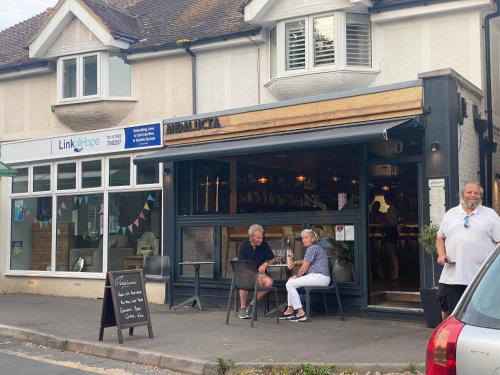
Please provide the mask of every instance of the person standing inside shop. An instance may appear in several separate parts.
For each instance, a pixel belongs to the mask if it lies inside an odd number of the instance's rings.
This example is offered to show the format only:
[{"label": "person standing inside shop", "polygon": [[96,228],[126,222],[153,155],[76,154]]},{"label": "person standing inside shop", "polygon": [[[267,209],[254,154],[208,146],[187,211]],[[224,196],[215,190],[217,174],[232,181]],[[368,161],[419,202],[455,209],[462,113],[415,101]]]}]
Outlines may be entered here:
[{"label": "person standing inside shop", "polygon": [[[238,250],[238,260],[248,260],[252,261],[256,264],[258,271],[258,280],[259,286],[267,288],[273,286],[273,281],[266,273],[267,265],[273,264],[277,261],[268,243],[264,239],[264,228],[256,223],[250,226],[248,231],[249,239],[241,243]],[[251,304],[247,306],[248,291],[240,290],[240,307],[239,318],[244,319],[249,319],[252,308]],[[267,292],[265,291],[260,291],[257,295],[257,301],[263,298]]]},{"label": "person standing inside shop", "polygon": [[386,194],[384,197],[385,203],[389,206],[385,214],[384,221],[385,226],[384,249],[389,255],[390,263],[390,271],[389,280],[399,280],[399,260],[397,252],[399,236],[398,233],[399,211],[396,205],[396,200],[392,194]]},{"label": "person standing inside shop", "polygon": [[451,314],[472,278],[500,240],[500,219],[498,215],[493,209],[483,206],[481,202],[483,190],[478,182],[466,182],[460,193],[460,204],[446,212],[441,222],[436,239],[436,245],[438,252],[437,263],[444,266],[439,280],[438,299],[442,312],[443,319]]}]

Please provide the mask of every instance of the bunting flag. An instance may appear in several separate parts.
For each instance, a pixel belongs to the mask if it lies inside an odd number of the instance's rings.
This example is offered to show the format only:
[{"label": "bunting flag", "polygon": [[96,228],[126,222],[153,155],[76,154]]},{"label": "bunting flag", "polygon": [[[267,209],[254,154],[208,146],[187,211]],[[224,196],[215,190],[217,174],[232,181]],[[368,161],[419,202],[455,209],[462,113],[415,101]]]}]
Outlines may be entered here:
[{"label": "bunting flag", "polygon": [[83,198],[86,204],[88,203],[88,196],[84,196]]},{"label": "bunting flag", "polygon": [[101,204],[100,209],[98,213],[98,215],[103,215],[104,213],[104,204]]},{"label": "bunting flag", "polygon": [[64,201],[63,200],[60,206],[60,209],[67,209],[67,207]]},{"label": "bunting flag", "polygon": [[[133,233],[134,227],[135,225],[135,228],[139,228],[140,224],[140,220],[146,220],[144,210],[149,211],[151,210],[149,201],[150,202],[154,202],[155,201],[151,194],[148,194],[146,201],[144,204],[143,209],[135,219],[128,226],[122,227],[120,225],[116,225],[114,229],[115,229],[116,234],[126,234],[127,232],[127,228],[130,233]],[[104,210],[102,204],[101,206],[101,210],[98,214],[102,214]]]},{"label": "bunting flag", "polygon": [[58,211],[58,215],[61,216],[62,214],[61,208],[59,208]]}]

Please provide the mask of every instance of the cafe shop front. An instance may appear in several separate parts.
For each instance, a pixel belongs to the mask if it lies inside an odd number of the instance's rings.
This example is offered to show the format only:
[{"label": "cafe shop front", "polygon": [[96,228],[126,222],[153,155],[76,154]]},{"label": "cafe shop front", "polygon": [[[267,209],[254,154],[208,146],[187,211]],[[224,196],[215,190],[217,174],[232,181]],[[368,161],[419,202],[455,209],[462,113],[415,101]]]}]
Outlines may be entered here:
[{"label": "cafe shop front", "polygon": [[[346,308],[354,313],[397,314],[417,320],[422,314],[418,289],[428,283],[430,265],[419,248],[417,238],[420,226],[430,221],[428,186],[432,172],[431,138],[441,141],[441,153],[454,153],[449,134],[456,119],[447,116],[457,108],[435,107],[432,117],[424,111],[425,80],[411,82],[338,94],[270,104],[216,113],[164,120],[164,148],[147,156],[134,158],[136,164],[162,162],[164,167],[164,236],[163,253],[172,257],[176,302],[191,295],[194,270],[179,263],[187,261],[211,261],[215,264],[201,266],[201,295],[205,301],[223,306],[232,275],[230,260],[236,256],[239,243],[247,238],[247,227],[255,222],[264,226],[266,238],[277,255],[289,242],[297,259],[304,256],[299,234],[304,227],[316,229],[321,243],[334,263],[334,270]],[[448,202],[447,193],[458,189],[457,167],[442,168],[447,156],[439,160],[440,207],[434,205],[434,214],[443,213]],[[377,218],[386,214],[390,205],[397,208],[397,249],[390,249],[384,242],[384,233]],[[430,88],[429,97],[441,97],[440,89],[448,90],[449,77],[442,77]],[[272,275],[283,282],[283,275]],[[439,125],[441,131],[429,131]]]}]

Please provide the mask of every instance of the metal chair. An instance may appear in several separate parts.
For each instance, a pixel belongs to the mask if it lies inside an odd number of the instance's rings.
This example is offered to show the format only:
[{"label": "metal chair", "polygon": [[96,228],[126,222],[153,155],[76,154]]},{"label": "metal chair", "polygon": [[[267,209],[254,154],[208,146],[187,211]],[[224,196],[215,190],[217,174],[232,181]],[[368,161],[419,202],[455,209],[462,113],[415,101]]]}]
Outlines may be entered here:
[{"label": "metal chair", "polygon": [[338,305],[342,321],[344,321],[344,314],[342,305],[337,284],[333,270],[333,266],[330,261],[329,266],[331,274],[331,280],[329,285],[325,286],[309,286],[303,287],[305,292],[306,302],[306,310],[305,310],[307,318],[309,318],[311,309],[310,308],[311,298],[310,294],[313,292],[317,292],[323,294],[323,301],[325,310],[325,314],[328,314],[328,309],[327,304],[326,295],[333,291],[335,292]]},{"label": "metal chair", "polygon": [[145,282],[154,281],[165,282],[165,304],[168,300],[169,309],[171,309],[173,305],[173,288],[170,276],[170,264],[168,256],[145,256],[143,260],[143,271]]},{"label": "metal chair", "polygon": [[[257,295],[259,291],[267,291],[275,293],[276,312],[278,308],[277,295],[277,287],[261,287],[258,283],[258,272],[255,264],[253,261],[245,260],[231,260],[230,262],[233,272],[233,276],[228,301],[226,313],[226,324],[228,324],[231,309],[233,293],[240,290],[253,291],[253,296],[251,302],[252,307],[251,318],[251,328],[255,320],[257,320]],[[279,318],[277,314],[276,318],[276,322],[279,323]],[[237,300],[238,292],[235,295],[235,300]],[[235,302],[236,306],[239,302]]]}]

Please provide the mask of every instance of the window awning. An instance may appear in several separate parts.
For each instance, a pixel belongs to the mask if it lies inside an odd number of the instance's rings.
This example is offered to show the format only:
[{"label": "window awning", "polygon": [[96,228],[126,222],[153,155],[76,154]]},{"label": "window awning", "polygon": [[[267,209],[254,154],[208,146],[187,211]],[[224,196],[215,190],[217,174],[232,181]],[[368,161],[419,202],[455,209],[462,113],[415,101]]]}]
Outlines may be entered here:
[{"label": "window awning", "polygon": [[11,168],[5,164],[1,162],[0,163],[0,177],[11,177],[15,176],[17,172],[15,169]]},{"label": "window awning", "polygon": [[249,137],[245,137],[193,144],[166,147],[156,152],[135,158],[134,163],[138,164],[165,161],[175,161],[244,155],[251,154],[320,147],[335,145],[370,142],[378,140],[388,139],[390,132],[404,128],[414,126],[414,117],[396,120],[358,123],[346,125],[338,125],[314,130],[298,131]]}]

